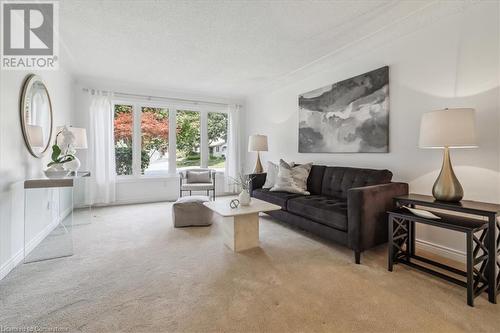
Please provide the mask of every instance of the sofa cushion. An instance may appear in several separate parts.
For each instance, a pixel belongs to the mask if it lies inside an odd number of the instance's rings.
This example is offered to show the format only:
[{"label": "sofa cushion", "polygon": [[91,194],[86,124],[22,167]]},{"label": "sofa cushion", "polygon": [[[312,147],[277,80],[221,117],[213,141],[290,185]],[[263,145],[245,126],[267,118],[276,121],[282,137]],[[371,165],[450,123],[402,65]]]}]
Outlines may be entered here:
[{"label": "sofa cushion", "polygon": [[285,211],[287,206],[287,201],[292,198],[295,198],[301,196],[300,194],[297,194],[285,192],[272,192],[267,189],[257,189],[252,192],[252,194],[255,198],[263,200],[280,206]]},{"label": "sofa cushion", "polygon": [[392,173],[388,170],[360,169],[362,168],[334,167],[326,167],[323,178],[321,194],[338,198],[347,199],[347,191],[352,188],[389,183],[392,178]]},{"label": "sofa cushion", "polygon": [[312,195],[310,196],[305,196],[289,199],[287,203],[287,210],[292,213],[310,219],[314,221],[343,231],[347,231],[347,204],[346,200],[341,199],[328,196],[318,195]]},{"label": "sofa cushion", "polygon": [[307,182],[307,189],[311,194],[316,195],[321,194],[323,178],[326,167],[326,166],[317,165],[313,165],[310,171],[309,176]]}]

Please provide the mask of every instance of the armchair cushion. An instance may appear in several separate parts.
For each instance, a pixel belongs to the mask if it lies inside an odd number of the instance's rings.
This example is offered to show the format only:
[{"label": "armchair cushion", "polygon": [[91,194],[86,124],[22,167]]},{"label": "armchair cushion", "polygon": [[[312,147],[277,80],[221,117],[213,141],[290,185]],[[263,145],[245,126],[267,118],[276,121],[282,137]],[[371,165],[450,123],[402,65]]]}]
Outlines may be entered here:
[{"label": "armchair cushion", "polygon": [[210,171],[208,170],[199,171],[195,170],[188,170],[186,173],[187,183],[211,183]]},{"label": "armchair cushion", "polygon": [[346,200],[341,199],[328,196],[318,195],[312,195],[310,196],[302,196],[288,200],[287,207],[288,211],[297,215],[307,218],[311,220],[343,231],[347,231],[347,204]]},{"label": "armchair cushion", "polygon": [[192,191],[197,191],[210,190],[214,189],[214,185],[211,183],[186,183],[188,184],[184,184],[181,186],[181,190]]}]

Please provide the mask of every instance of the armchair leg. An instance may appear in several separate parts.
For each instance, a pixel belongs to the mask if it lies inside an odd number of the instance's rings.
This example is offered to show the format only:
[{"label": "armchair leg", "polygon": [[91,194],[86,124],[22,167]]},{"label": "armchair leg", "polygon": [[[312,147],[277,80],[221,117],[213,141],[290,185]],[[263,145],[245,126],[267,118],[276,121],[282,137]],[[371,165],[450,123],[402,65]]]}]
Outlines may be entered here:
[{"label": "armchair leg", "polygon": [[355,258],[355,262],[356,264],[360,264],[361,256],[361,251],[354,251]]}]

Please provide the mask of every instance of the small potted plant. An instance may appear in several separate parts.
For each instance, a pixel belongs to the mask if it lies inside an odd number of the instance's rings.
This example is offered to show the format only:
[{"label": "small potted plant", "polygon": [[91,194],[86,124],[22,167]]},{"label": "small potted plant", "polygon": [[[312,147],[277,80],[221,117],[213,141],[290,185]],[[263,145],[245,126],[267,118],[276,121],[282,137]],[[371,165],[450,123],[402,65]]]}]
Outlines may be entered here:
[{"label": "small potted plant", "polygon": [[247,206],[249,205],[251,201],[250,192],[250,185],[253,178],[248,175],[242,174],[244,173],[239,173],[237,178],[231,178],[234,184],[238,185],[242,189],[238,197],[239,202],[243,206]]},{"label": "small potted plant", "polygon": [[62,132],[61,130],[56,136],[55,144],[52,147],[51,162],[47,164],[47,168],[44,172],[48,178],[62,178],[67,176],[71,172],[64,169],[63,164],[74,160],[75,156],[69,151],[69,148],[63,153],[57,142],[57,138]]}]

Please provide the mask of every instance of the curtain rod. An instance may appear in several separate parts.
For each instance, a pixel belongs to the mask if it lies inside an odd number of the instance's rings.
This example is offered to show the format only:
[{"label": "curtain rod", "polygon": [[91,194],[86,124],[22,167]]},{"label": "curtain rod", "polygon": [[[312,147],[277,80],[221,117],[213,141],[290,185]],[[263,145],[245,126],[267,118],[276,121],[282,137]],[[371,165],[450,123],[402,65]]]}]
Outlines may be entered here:
[{"label": "curtain rod", "polygon": [[[226,107],[231,104],[226,103],[222,103],[206,101],[194,100],[178,98],[174,98],[157,96],[144,95],[119,92],[115,92],[103,90],[100,90],[107,93],[113,93],[116,97],[117,95],[121,96],[128,97],[145,99],[151,101],[154,99],[157,100],[173,101],[180,102],[184,102],[191,103],[196,105],[201,104],[207,104],[224,106]],[[86,92],[91,92],[89,91],[95,90],[100,91],[99,89],[87,88],[81,89]]]}]

